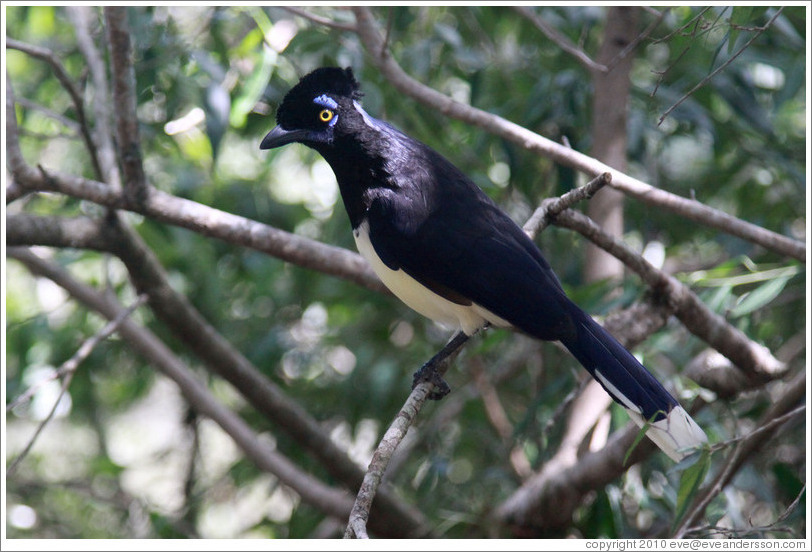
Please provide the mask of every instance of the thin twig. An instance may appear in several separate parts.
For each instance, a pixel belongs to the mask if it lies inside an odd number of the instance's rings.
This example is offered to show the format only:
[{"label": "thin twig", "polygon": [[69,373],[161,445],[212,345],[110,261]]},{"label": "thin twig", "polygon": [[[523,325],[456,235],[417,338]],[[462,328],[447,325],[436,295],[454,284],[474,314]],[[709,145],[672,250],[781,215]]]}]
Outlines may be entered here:
[{"label": "thin twig", "polygon": [[67,13],[74,25],[78,48],[82,53],[86,61],[94,91],[92,106],[95,118],[95,133],[99,149],[98,156],[102,173],[97,177],[117,190],[121,189],[121,178],[117,162],[111,127],[111,103],[109,95],[109,89],[104,61],[91,36],[90,28],[90,18],[94,12],[88,6],[67,6]]},{"label": "thin twig", "polygon": [[770,20],[762,27],[738,50],[727,60],[715,70],[704,78],[679,99],[670,107],[665,111],[658,121],[659,126],[668,116],[672,112],[699,89],[704,86],[715,76],[723,70],[729,65],[755,41],[763,32],[767,30],[780,15],[784,8],[780,7]]},{"label": "thin twig", "polygon": [[536,209],[533,214],[523,226],[523,230],[532,238],[545,229],[556,216],[563,211],[570,208],[576,203],[586,199],[590,199],[602,188],[613,181],[611,173],[606,172],[599,175],[585,185],[573,189],[559,197],[546,202]]},{"label": "thin twig", "polygon": [[664,79],[666,73],[680,61],[687,53],[693,45],[689,43],[667,68],[662,71],[651,70],[652,72],[658,76],[657,82],[649,96],[653,98],[657,93],[659,89],[660,85]]},{"label": "thin twig", "polygon": [[301,8],[289,6],[283,6],[283,9],[291,13],[323,26],[338,30],[354,32],[356,31],[355,25],[348,23],[341,23],[328,18],[311,13]]},{"label": "thin twig", "polygon": [[796,497],[792,502],[778,518],[771,524],[766,527],[772,528],[779,523],[781,523],[787,519],[797,508],[799,506],[801,497],[803,496],[806,491],[806,484],[805,482],[801,489],[798,493]]},{"label": "thin twig", "polygon": [[34,111],[38,111],[46,116],[55,120],[72,131],[77,136],[81,137],[81,129],[79,124],[75,121],[46,107],[34,102],[27,98],[22,97],[16,100],[17,104],[27,109]]},{"label": "thin twig", "polygon": [[[179,358],[153,333],[125,317],[119,328],[119,333],[131,346],[134,351],[142,356],[176,384],[192,408],[217,423],[243,451],[247,457],[261,469],[278,477],[280,481],[300,495],[303,500],[332,516],[345,517],[350,510],[351,500],[345,491],[328,485],[303,470],[283,454],[258,437],[245,421],[215,398],[207,388]],[[32,273],[49,279],[67,291],[71,296],[91,310],[98,312],[109,320],[117,319],[124,309],[116,300],[77,280],[61,268],[34,255],[30,250],[22,248],[8,248],[9,255],[23,263]]]},{"label": "thin twig", "polygon": [[746,435],[741,435],[713,445],[709,448],[713,452],[734,446],[745,440],[753,439],[763,432],[772,431],[776,429],[794,417],[806,411],[806,405],[801,405],[789,412],[773,419],[765,423]]},{"label": "thin twig", "polygon": [[694,29],[691,34],[692,38],[696,34],[697,28],[704,14],[709,11],[712,7],[704,7],[700,12],[680,27],[669,33],[666,36],[653,40],[655,44],[670,40],[674,36],[690,26],[695,25]]},{"label": "thin twig", "polygon": [[588,54],[574,44],[565,36],[560,33],[529,8],[524,6],[514,6],[513,9],[518,13],[527,19],[562,50],[571,55],[588,69],[593,71],[604,72],[608,72],[609,68],[602,64],[591,59]]},{"label": "thin twig", "polygon": [[720,493],[755,450],[764,445],[771,437],[775,436],[778,429],[805,411],[805,405],[786,411],[804,397],[806,386],[806,374],[802,372],[788,385],[788,389],[780,399],[774,403],[770,409],[762,418],[762,422],[758,428],[746,436],[740,439],[722,468],[711,484],[707,486],[704,493],[698,496],[681,523],[674,532],[673,538],[683,538],[691,526],[696,523],[712,500]]},{"label": "thin twig", "polygon": [[114,333],[125,317],[132,313],[147,300],[147,296],[141,294],[122,316],[111,322],[94,335],[89,338],[77,349],[76,353],[49,376],[39,380],[7,405],[6,410],[10,412],[31,399],[42,386],[56,379],[61,379],[67,377],[72,377],[81,362],[85,360],[95,348],[99,344]]},{"label": "thin twig", "polygon": [[633,51],[644,40],[650,36],[662,21],[670,9],[670,7],[666,7],[662,11],[658,12],[654,19],[643,32],[639,34],[607,64],[607,71],[611,71],[616,65]]},{"label": "thin twig", "polygon": [[7,37],[6,46],[26,53],[49,64],[52,68],[57,79],[68,92],[74,107],[81,134],[86,144],[87,148],[95,174],[102,174],[96,152],[96,147],[90,133],[81,95],[74,83],[55,53],[47,48],[32,45]]},{"label": "thin twig", "polygon": [[420,384],[411,392],[404,405],[384,435],[373,456],[352,508],[344,538],[367,538],[366,525],[371,507],[384,473],[394,453],[406,434],[413,421],[426,401],[431,390],[432,384],[425,382]]},{"label": "thin twig", "polygon": [[[74,355],[66,361],[56,370],[55,377],[63,378],[60,392],[47,416],[40,423],[24,449],[13,461],[7,469],[6,476],[10,476],[28,454],[45,427],[52,419],[62,399],[69,387],[75,373],[79,366],[91,353],[97,346],[115,332],[128,317],[147,300],[147,295],[140,295],[131,305],[107,324],[98,332],[83,342]],[[52,380],[48,379],[41,382],[31,388],[14,402],[7,407],[7,411],[27,400],[36,393],[40,386]]]}]

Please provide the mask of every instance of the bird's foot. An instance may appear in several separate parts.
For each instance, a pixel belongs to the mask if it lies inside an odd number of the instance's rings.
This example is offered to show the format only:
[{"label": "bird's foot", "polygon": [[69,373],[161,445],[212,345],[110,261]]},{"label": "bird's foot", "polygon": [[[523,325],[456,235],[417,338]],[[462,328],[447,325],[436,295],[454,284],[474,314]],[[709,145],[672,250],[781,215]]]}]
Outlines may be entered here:
[{"label": "bird's foot", "polygon": [[440,400],[450,393],[450,387],[437,370],[435,365],[430,361],[423,365],[419,370],[415,372],[413,379],[412,390],[421,383],[426,382],[432,383],[434,387],[426,397],[431,400]]}]

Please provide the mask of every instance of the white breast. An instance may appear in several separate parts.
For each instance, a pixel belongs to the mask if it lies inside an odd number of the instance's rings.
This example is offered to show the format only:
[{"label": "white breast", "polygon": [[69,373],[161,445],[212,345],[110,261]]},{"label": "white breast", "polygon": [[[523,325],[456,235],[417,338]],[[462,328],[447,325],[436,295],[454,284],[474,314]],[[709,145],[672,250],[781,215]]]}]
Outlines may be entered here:
[{"label": "white breast", "polygon": [[369,237],[369,224],[365,220],[353,233],[358,251],[370,264],[383,283],[401,300],[408,306],[419,313],[443,325],[462,329],[467,335],[471,335],[484,325],[486,321],[498,326],[508,327],[510,324],[476,304],[468,306],[456,304],[431,291],[400,269],[395,271],[386,266],[376,253]]}]

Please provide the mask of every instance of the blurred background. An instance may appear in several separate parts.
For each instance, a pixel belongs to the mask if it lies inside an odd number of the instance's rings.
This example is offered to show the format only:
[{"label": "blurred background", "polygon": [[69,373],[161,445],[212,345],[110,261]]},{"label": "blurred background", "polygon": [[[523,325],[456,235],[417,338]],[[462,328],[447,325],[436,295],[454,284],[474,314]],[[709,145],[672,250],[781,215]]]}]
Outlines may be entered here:
[{"label": "blurred background", "polygon": [[[541,202],[587,181],[584,176],[481,130],[427,108],[400,92],[379,73],[355,32],[353,12],[338,8],[128,7],[143,161],[149,183],[162,191],[354,252],[350,228],[329,165],[302,145],[267,152],[257,149],[285,92],[305,73],[321,65],[352,66],[364,89],[363,108],[437,149],[463,170],[521,225]],[[8,538],[297,538],[341,535],[345,520],[330,517],[248,460],[221,427],[191,410],[175,386],[113,334],[82,363],[33,448],[6,478],[6,529]],[[660,20],[633,51],[626,123],[626,172],[644,181],[800,241],[806,241],[806,8],[786,6],[765,30],[777,7],[672,7],[664,14],[640,9],[638,33]],[[413,372],[442,346],[450,335],[389,296],[238,246],[135,214],[127,219],[156,255],[172,283],[230,343],[319,422],[324,432],[363,468],[409,392]],[[446,376],[454,392],[442,402],[427,404],[386,476],[400,499],[423,513],[438,534],[450,537],[511,536],[489,513],[522,483],[522,469],[539,470],[560,446],[567,412],[559,408],[584,377],[578,364],[559,348],[504,331],[489,330],[470,343]],[[794,376],[805,371],[805,264],[629,198],[625,200],[622,240],[687,285],[713,310],[789,365],[787,376],[731,397],[718,397],[680,374],[707,346],[673,318],[634,351],[686,405],[698,398],[709,403],[696,417],[714,443],[726,442],[752,431]],[[590,69],[540,32],[530,16],[506,7],[414,7],[372,9],[396,60],[409,75],[462,103],[481,108],[588,154],[602,116],[593,109],[594,81]],[[61,393],[55,370],[106,322],[47,279],[35,278],[18,261],[5,261],[5,465],[21,454]],[[752,452],[733,480],[707,507],[701,535],[801,538],[805,535],[806,415],[780,427],[764,446]],[[664,455],[654,454],[608,484],[584,493],[566,524],[534,531],[532,536],[623,537],[662,535],[677,515],[681,472]],[[6,48],[4,67],[13,90],[22,152],[29,163],[95,179],[69,96],[50,65],[16,48]],[[89,38],[106,60],[107,48],[101,8],[3,6],[6,37],[52,51],[91,107],[95,92],[79,42]],[[573,300],[598,318],[638,303],[648,294],[637,276],[592,280],[585,277],[586,239],[552,225],[536,239]],[[213,395],[304,471],[336,486],[321,462],[249,405],[238,391],[205,369],[146,307],[133,318],[158,334],[207,384]],[[126,269],[111,256],[83,249],[38,248],[34,250],[87,284],[114,293],[125,305],[135,300]],[[596,54],[604,38],[609,9],[589,6],[529,10],[586,53]],[[101,215],[101,207],[60,194],[38,193],[11,202],[6,212],[66,217]],[[658,122],[664,112],[755,37],[737,58]],[[716,475],[733,448],[724,446],[710,456],[708,478]],[[622,409],[610,408],[607,429],[628,423]],[[30,399],[11,404],[30,388]]]}]

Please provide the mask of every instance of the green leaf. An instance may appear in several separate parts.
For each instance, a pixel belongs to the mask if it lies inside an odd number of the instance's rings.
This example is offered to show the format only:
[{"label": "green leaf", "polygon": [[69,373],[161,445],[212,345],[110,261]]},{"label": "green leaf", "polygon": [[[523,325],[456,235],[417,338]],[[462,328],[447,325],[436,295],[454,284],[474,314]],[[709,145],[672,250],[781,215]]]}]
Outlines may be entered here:
[{"label": "green leaf", "polygon": [[248,115],[253,109],[269,82],[278,58],[277,53],[268,47],[263,47],[262,54],[261,66],[255,69],[244,85],[241,92],[236,98],[232,106],[230,121],[231,125],[236,128],[242,128],[245,124]]},{"label": "green leaf", "polygon": [[745,5],[733,7],[730,19],[731,28],[730,30],[728,44],[728,54],[730,55],[733,51],[736,42],[740,34],[741,30],[735,27],[740,26],[744,26],[751,18],[754,7]]},{"label": "green leaf", "polygon": [[705,478],[711,464],[710,455],[710,450],[706,446],[698,455],[698,459],[694,461],[692,457],[685,459],[695,462],[685,469],[682,473],[679,486],[673,526],[675,528],[679,526],[687,512],[692,500]]},{"label": "green leaf", "polygon": [[630,446],[624,458],[623,465],[626,466],[632,453],[645,436],[648,429],[651,423],[658,414],[655,414],[641,427],[636,436],[634,442]]},{"label": "green leaf", "polygon": [[719,287],[708,296],[702,296],[703,301],[710,310],[716,313],[721,313],[725,311],[731,296],[733,295],[733,289],[731,285],[724,285]]},{"label": "green leaf", "polygon": [[768,281],[754,290],[744,295],[739,303],[731,310],[730,315],[733,317],[739,317],[750,313],[766,305],[778,296],[784,288],[789,280],[790,276],[783,277]]}]

